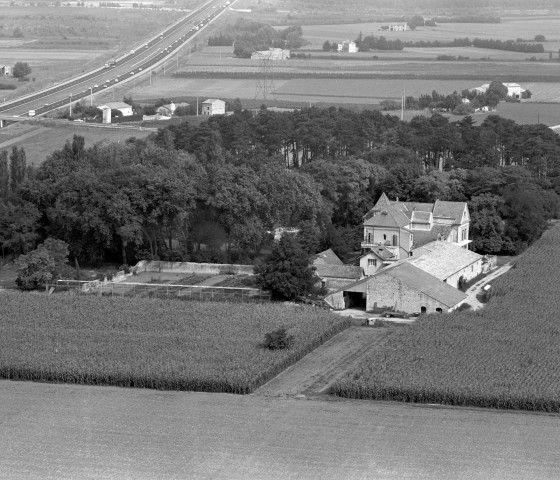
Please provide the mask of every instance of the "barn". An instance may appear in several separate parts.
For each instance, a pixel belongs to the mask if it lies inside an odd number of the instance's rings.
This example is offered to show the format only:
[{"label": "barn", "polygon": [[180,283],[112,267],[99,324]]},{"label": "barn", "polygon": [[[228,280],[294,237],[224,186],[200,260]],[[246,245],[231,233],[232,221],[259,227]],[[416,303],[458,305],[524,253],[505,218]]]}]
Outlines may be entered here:
[{"label": "barn", "polygon": [[379,271],[373,275],[364,278],[346,286],[327,296],[325,300],[333,308],[338,310],[348,308],[362,308],[368,311],[391,309],[412,313],[416,312],[423,313],[450,312],[466,301],[467,295],[439,279],[408,262],[403,262],[388,267]]}]

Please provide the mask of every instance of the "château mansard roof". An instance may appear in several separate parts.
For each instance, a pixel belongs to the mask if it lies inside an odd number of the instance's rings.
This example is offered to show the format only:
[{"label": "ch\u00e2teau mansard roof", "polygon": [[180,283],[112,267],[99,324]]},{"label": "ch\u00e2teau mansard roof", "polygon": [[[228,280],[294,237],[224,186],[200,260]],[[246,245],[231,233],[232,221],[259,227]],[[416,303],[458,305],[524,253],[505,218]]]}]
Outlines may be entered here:
[{"label": "ch\u00e2teau mansard roof", "polygon": [[466,202],[454,202],[437,200],[433,203],[409,202],[402,202],[398,200],[390,201],[384,192],[373,208],[364,216],[364,226],[391,227],[398,227],[402,228],[411,223],[413,216],[415,221],[423,221],[427,222],[430,212],[435,218],[451,220],[453,224],[461,224],[463,215],[466,208]]}]

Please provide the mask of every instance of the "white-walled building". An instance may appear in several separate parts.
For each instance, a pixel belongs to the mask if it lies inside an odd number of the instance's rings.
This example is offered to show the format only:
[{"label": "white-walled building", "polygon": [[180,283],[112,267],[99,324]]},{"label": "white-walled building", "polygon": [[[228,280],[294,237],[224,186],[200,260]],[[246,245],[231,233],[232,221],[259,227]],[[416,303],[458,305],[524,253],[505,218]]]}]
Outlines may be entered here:
[{"label": "white-walled building", "polygon": [[202,104],[202,115],[210,116],[212,115],[225,114],[225,102],[219,99],[206,99]]}]

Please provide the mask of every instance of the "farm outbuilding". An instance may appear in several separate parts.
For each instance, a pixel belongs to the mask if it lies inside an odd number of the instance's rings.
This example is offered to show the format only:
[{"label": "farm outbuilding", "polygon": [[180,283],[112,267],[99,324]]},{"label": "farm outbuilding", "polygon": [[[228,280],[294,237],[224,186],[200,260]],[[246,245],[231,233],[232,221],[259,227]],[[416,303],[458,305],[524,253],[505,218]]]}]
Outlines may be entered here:
[{"label": "farm outbuilding", "polygon": [[406,261],[384,269],[371,276],[364,278],[342,288],[326,297],[326,301],[335,309],[343,309],[351,307],[363,308],[368,311],[392,309],[409,313],[417,312],[422,313],[448,312],[453,310],[466,300],[467,295]]},{"label": "farm outbuilding", "polygon": [[110,102],[103,105],[98,106],[97,108],[101,110],[107,109],[108,108],[112,110],[116,110],[121,112],[123,117],[124,116],[131,116],[133,115],[133,111],[132,106],[123,102]]}]

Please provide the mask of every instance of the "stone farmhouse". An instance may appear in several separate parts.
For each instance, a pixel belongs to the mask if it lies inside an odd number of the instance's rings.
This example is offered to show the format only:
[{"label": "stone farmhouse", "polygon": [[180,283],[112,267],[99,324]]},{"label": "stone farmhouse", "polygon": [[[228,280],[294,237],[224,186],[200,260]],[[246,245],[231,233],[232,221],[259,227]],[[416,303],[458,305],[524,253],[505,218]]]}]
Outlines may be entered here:
[{"label": "stone farmhouse", "polygon": [[365,276],[352,283],[343,286],[326,297],[327,303],[337,309],[353,306],[372,311],[378,309],[394,309],[409,312],[448,312],[458,307],[467,297],[459,288],[488,269],[489,265],[485,257],[468,250],[470,218],[466,202],[436,201],[432,203],[390,201],[383,193],[375,206],[364,217],[364,236],[359,264]]},{"label": "stone farmhouse", "polygon": [[225,101],[218,99],[208,99],[202,102],[202,112],[201,112],[203,116],[210,116],[214,115],[225,114]]}]

